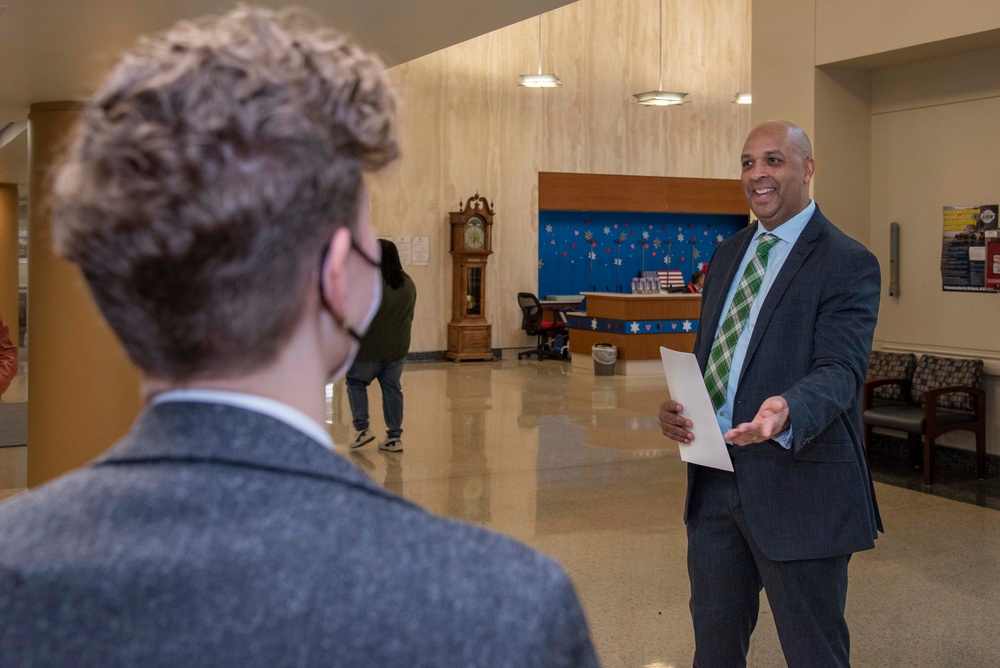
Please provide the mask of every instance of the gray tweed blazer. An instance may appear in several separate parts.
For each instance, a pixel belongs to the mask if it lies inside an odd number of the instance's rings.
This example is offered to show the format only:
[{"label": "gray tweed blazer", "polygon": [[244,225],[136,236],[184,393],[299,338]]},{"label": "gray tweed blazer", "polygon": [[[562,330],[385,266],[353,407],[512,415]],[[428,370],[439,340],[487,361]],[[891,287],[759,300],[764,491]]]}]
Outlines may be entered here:
[{"label": "gray tweed blazer", "polygon": [[554,561],[504,536],[432,515],[380,488],[350,463],[278,420],[242,409],[214,404],[168,403],[149,408],[126,437],[95,463],[0,505],[0,666],[382,666],[597,666],[583,613],[568,577]]}]

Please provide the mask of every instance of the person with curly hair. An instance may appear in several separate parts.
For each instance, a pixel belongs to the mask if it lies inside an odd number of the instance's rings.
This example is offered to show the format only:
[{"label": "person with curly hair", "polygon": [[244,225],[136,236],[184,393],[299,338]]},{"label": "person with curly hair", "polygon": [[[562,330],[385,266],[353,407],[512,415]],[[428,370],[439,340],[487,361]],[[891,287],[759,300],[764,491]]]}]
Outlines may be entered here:
[{"label": "person with curly hair", "polygon": [[97,306],[142,374],[147,406],[129,433],[96,462],[0,505],[0,663],[12,666],[596,666],[587,625],[572,585],[558,563],[504,536],[432,515],[385,490],[337,453],[324,425],[327,383],[346,374],[381,303],[380,249],[370,221],[363,173],[379,170],[397,158],[394,99],[381,62],[339,33],[303,15],[242,6],[217,19],[185,23],[143,40],[127,54],[85,106],[77,133],[53,185],[53,236],[57,250],[80,268]]}]

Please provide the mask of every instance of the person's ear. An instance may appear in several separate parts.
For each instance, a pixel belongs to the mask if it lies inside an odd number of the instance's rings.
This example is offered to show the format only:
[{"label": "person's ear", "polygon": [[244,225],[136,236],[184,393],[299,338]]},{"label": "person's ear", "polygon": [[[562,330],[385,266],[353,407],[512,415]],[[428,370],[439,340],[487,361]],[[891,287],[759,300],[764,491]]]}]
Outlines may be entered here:
[{"label": "person's ear", "polygon": [[804,184],[809,184],[814,173],[815,167],[815,160],[811,157],[807,157],[804,162]]},{"label": "person's ear", "polygon": [[342,321],[347,321],[348,282],[348,260],[351,250],[351,231],[345,227],[340,227],[333,235],[330,241],[329,248],[326,259],[320,270],[321,274],[320,279],[327,302],[335,317]]}]

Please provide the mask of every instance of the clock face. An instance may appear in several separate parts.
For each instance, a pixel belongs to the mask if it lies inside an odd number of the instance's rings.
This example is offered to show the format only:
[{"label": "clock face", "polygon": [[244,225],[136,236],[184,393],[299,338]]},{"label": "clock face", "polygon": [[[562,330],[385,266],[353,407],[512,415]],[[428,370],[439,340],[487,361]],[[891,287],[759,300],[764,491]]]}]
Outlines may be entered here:
[{"label": "clock face", "polygon": [[485,243],[485,227],[483,219],[477,216],[473,216],[466,224],[465,231],[465,244],[467,248],[474,249],[482,249]]}]

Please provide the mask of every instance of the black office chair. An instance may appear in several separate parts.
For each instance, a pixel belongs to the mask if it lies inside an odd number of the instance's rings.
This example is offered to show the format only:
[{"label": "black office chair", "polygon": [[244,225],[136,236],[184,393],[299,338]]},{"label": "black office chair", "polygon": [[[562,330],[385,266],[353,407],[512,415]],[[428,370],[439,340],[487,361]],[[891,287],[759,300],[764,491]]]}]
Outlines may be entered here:
[{"label": "black office chair", "polygon": [[518,303],[522,313],[522,323],[521,327],[528,335],[537,336],[536,348],[519,353],[518,360],[528,356],[535,355],[540,361],[544,359],[566,359],[562,350],[556,350],[551,347],[546,347],[546,343],[549,338],[561,334],[566,335],[565,324],[561,322],[543,322],[542,315],[542,308],[538,299],[534,294],[521,292],[517,294]]}]

